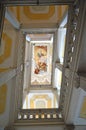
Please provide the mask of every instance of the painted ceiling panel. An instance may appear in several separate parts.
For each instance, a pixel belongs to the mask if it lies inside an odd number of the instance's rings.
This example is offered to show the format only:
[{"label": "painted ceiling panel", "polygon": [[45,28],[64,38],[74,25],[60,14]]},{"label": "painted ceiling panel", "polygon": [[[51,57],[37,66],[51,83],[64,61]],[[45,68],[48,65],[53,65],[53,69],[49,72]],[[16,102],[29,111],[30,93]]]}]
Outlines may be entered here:
[{"label": "painted ceiling panel", "polygon": [[38,14],[36,13],[41,14],[48,13],[49,11],[49,6],[31,6],[29,7],[31,12],[35,14],[35,13]]},{"label": "painted ceiling panel", "polygon": [[34,26],[34,23],[37,27],[37,25],[41,26],[45,25],[43,26],[46,26],[46,23],[48,27],[50,23],[51,26],[53,23],[53,26],[56,26],[61,19],[64,14],[68,8],[68,6],[64,5],[66,6],[22,6],[12,7],[8,7],[8,9],[10,9],[14,15],[15,15],[18,20],[22,25],[26,25],[27,24],[31,26],[31,27]]},{"label": "painted ceiling panel", "polygon": [[43,93],[30,93],[27,95],[23,104],[23,109],[28,109],[28,108],[32,109],[45,108],[56,108],[57,107],[57,103],[55,99],[55,97],[53,93],[45,93],[41,92]]},{"label": "painted ceiling panel", "polygon": [[[53,16],[55,12],[55,6],[51,6],[46,8],[49,8],[49,11],[48,12],[47,11],[45,11],[46,7],[44,7],[44,11],[42,9],[40,13],[40,6],[39,7],[36,7],[34,8],[34,12],[32,13],[31,9],[28,6],[24,6],[24,13],[29,18],[34,20],[46,20]],[[43,13],[43,12],[45,12]],[[32,8],[33,9],[33,8]],[[35,12],[35,13],[34,13]]]}]

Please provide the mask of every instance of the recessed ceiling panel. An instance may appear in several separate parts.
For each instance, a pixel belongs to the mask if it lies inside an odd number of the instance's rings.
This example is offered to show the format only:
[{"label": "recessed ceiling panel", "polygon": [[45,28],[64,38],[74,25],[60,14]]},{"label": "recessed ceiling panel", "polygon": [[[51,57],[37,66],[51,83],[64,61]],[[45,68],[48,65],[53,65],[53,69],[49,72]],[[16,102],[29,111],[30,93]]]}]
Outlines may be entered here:
[{"label": "recessed ceiling panel", "polygon": [[35,43],[35,41],[32,45],[32,58],[31,73],[31,85],[49,85],[51,84],[51,80],[52,64],[52,57],[53,45],[50,41],[50,43],[45,43],[47,42],[41,43],[42,42],[38,43]]}]

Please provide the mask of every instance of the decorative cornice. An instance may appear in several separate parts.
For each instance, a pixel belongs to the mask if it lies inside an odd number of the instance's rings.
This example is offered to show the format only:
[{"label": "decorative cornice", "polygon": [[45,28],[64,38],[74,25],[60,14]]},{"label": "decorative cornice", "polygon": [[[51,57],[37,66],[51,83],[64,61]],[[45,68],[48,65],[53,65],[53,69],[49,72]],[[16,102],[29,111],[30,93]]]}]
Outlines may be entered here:
[{"label": "decorative cornice", "polygon": [[47,0],[43,1],[44,0],[32,0],[34,1],[30,0],[29,1],[27,0],[3,0],[5,1],[1,0],[0,3],[10,6],[8,5],[56,5],[60,4],[61,5],[65,4],[65,5],[69,4],[73,4],[74,2],[74,0],[63,0],[65,1],[61,0],[49,0],[51,1]]}]

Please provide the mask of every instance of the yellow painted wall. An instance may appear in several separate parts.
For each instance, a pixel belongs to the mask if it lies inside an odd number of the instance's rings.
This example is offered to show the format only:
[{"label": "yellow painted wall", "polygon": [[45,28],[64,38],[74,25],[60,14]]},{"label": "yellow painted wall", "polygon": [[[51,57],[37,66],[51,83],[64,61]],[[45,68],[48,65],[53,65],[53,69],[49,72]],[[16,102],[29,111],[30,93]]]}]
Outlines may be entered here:
[{"label": "yellow painted wall", "polygon": [[[1,73],[5,72],[11,69],[13,69],[13,63],[14,65],[13,60],[14,51],[13,50],[15,49],[16,41],[15,43],[16,38],[15,37],[15,33],[16,33],[14,28],[12,26],[8,21],[6,18],[4,21],[4,25],[3,30],[1,43],[0,50],[1,50],[0,57],[0,74],[2,77]],[[4,83],[1,87],[0,85],[0,114],[2,115],[1,118],[0,119],[0,123],[1,121],[2,116],[4,117],[5,113],[4,113],[6,108],[7,98],[8,100],[7,93],[8,87],[11,87],[9,86],[11,85],[7,86],[8,85]]]},{"label": "yellow painted wall", "polygon": [[5,34],[3,31],[2,36],[2,45],[4,41],[4,44],[5,42],[4,51],[3,53],[0,57],[0,64],[4,62],[9,56],[10,58],[12,45],[12,41],[11,37],[8,36],[6,32]]},{"label": "yellow painted wall", "polygon": [[86,95],[83,100],[83,101],[80,113],[80,117],[82,118],[86,118]]},{"label": "yellow painted wall", "polygon": [[51,6],[49,7],[49,11],[50,12],[46,13],[41,14],[43,13],[36,14],[38,13],[34,14],[36,13],[31,13],[30,8],[28,6],[24,6],[24,10],[23,8],[24,12],[24,14],[29,18],[35,20],[46,20],[53,16],[55,12],[55,6]]},{"label": "yellow painted wall", "polygon": [[18,46],[17,42],[16,41],[16,40],[19,41],[15,38],[17,37],[16,30],[12,26],[6,18],[4,21],[4,25],[3,30],[2,37],[0,51],[1,49],[0,58],[0,73],[5,72],[11,69],[15,68],[16,65],[14,63],[14,59],[15,55],[17,55],[16,51]]},{"label": "yellow painted wall", "polygon": [[54,22],[58,23],[58,21],[60,21],[65,12],[68,8],[68,6],[64,5],[66,6],[61,5],[63,6],[48,6],[49,8],[48,12],[45,12],[45,9],[43,13],[43,10],[41,14],[41,12],[37,13],[35,10],[35,13],[31,11],[31,7],[29,6],[23,6],[9,7],[9,8],[15,16],[19,22],[23,24],[26,23],[30,24],[31,23],[35,21],[35,22],[39,20],[42,20],[40,22],[44,21],[42,22],[47,22],[56,23]]},{"label": "yellow painted wall", "polygon": [[39,100],[43,99],[46,100],[47,104],[47,108],[52,108],[52,102],[51,98],[48,97],[50,96],[43,94],[45,95],[34,95],[30,100],[30,108],[35,108],[35,104],[36,102],[35,101],[36,99]]},{"label": "yellow painted wall", "polygon": [[0,114],[4,113],[6,107],[6,103],[7,91],[7,87],[5,83],[4,85],[0,86]]}]

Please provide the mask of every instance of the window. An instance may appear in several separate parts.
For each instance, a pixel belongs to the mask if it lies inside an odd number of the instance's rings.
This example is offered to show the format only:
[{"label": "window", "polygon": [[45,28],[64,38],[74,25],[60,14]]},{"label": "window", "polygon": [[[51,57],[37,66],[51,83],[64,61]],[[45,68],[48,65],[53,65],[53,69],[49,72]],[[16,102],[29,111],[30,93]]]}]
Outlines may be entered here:
[{"label": "window", "polygon": [[55,86],[57,89],[58,95],[60,95],[61,84],[62,78],[62,71],[57,68],[55,68]]}]

